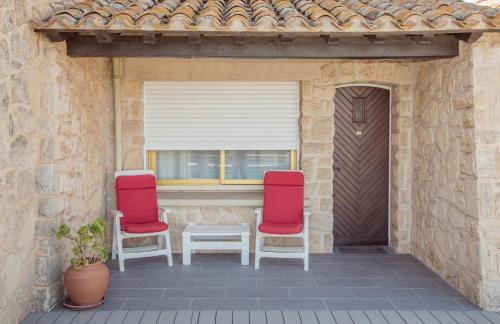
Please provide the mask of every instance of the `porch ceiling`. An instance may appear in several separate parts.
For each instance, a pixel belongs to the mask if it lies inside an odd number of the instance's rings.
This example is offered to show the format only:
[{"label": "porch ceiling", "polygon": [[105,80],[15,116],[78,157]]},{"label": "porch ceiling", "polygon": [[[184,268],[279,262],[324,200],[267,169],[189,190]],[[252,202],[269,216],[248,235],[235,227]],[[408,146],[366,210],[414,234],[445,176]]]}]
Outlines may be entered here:
[{"label": "porch ceiling", "polygon": [[300,36],[351,36],[395,34],[400,35],[464,33],[500,30],[500,9],[457,0],[229,0],[69,0],[39,6],[34,9],[34,21],[36,30],[48,33],[66,33],[87,35],[118,34],[122,36],[133,35],[147,35],[178,36],[182,35],[253,36],[295,35]]}]

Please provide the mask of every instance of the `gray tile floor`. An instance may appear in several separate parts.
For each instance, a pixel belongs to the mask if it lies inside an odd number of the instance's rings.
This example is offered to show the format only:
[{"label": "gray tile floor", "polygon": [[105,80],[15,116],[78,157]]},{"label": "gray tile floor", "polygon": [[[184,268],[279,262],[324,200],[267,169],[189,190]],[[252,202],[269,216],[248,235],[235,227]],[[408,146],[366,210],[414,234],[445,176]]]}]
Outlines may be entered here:
[{"label": "gray tile floor", "polygon": [[167,267],[165,257],[139,259],[126,261],[126,271],[119,273],[116,260],[108,262],[111,273],[110,285],[105,302],[98,310],[149,311],[182,310],[331,310],[409,310],[470,311],[479,310],[440,278],[412,256],[395,254],[313,254],[310,258],[310,271],[304,273],[301,260],[261,259],[261,270],[254,270],[252,266],[241,266],[239,255],[225,254],[197,254],[192,257],[192,266],[181,266],[181,255],[174,255],[174,267]]}]

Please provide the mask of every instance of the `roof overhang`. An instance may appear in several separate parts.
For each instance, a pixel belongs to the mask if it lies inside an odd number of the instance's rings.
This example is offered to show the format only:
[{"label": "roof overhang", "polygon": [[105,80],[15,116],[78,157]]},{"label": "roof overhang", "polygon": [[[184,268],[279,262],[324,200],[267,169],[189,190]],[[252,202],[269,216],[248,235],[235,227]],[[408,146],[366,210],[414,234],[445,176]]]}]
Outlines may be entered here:
[{"label": "roof overhang", "polygon": [[400,1],[386,0],[377,1],[379,8],[358,1],[330,0],[234,0],[229,2],[218,0],[126,0],[118,2],[111,2],[92,0],[75,0],[35,8],[35,31],[47,34],[52,41],[67,41],[69,56],[163,56],[192,57],[311,58],[404,58],[449,57],[458,55],[458,41],[474,42],[483,32],[500,31],[500,9],[479,6],[458,0],[452,1],[439,0],[431,1],[407,0]]}]

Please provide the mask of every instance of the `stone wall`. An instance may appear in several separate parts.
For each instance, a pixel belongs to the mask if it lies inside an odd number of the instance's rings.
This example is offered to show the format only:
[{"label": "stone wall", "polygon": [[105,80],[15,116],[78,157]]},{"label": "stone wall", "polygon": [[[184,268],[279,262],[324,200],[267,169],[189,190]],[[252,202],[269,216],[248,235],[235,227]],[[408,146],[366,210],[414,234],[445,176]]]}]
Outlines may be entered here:
[{"label": "stone wall", "polygon": [[479,292],[480,296],[479,305],[484,308],[500,310],[500,161],[500,66],[498,61],[500,57],[500,34],[485,34],[472,48],[473,76],[474,117],[472,120],[475,130],[474,134],[475,144],[473,171],[477,179],[476,189],[477,193],[477,214],[479,222],[479,230],[478,228],[482,280]]},{"label": "stone wall", "polygon": [[[121,89],[123,94],[122,98],[124,169],[144,168],[143,105],[143,81],[297,81],[301,81],[300,152],[300,167],[304,171],[306,180],[306,196],[309,200],[311,209],[310,234],[312,252],[331,252],[333,245],[332,231],[334,218],[332,213],[333,147],[333,116],[334,110],[333,99],[336,87],[348,84],[375,84],[392,88],[392,97],[391,216],[391,245],[399,252],[408,252],[410,247],[411,171],[410,141],[412,129],[412,118],[411,63],[399,61],[358,61],[338,60],[332,61],[310,60],[252,60],[230,59],[157,59],[136,58],[123,60],[124,72]],[[213,207],[207,208],[191,206],[173,208],[169,221],[174,222],[172,239],[175,252],[181,252],[180,232],[188,221],[208,223],[250,223],[253,229],[255,220],[252,207]]]},{"label": "stone wall", "polygon": [[415,101],[413,112],[414,121],[413,152],[413,204],[412,253],[473,301],[478,302],[478,288],[481,277],[477,225],[475,176],[473,170],[474,148],[474,124],[472,62],[470,46],[461,46],[460,58],[430,61],[418,63],[417,71],[414,83]]},{"label": "stone wall", "polygon": [[473,302],[487,309],[500,309],[500,277],[500,165],[500,68],[496,60],[500,55],[500,39],[498,35],[487,34],[474,44],[461,44],[460,57],[449,59],[416,63],[414,86],[414,133],[412,146],[413,162],[413,204],[412,253],[429,266]]},{"label": "stone wall", "polygon": [[46,309],[62,297],[61,275],[68,264],[67,244],[62,244],[53,238],[54,229],[64,220],[76,226],[93,217],[102,216],[106,208],[104,184],[106,176],[113,166],[111,69],[106,59],[71,59],[65,55],[64,43],[56,44],[50,43],[46,38],[33,32],[30,22],[32,15],[32,4],[37,5],[38,1],[0,1],[0,225],[0,316],[2,323],[16,323],[34,309]]}]

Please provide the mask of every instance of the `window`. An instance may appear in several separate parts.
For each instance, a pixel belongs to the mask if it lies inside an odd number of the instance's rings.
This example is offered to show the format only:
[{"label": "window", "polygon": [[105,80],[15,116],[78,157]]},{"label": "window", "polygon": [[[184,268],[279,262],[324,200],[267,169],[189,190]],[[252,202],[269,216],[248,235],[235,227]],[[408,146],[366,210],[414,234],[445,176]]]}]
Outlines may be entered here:
[{"label": "window", "polygon": [[148,152],[148,168],[155,171],[158,185],[209,184],[261,184],[264,173],[268,170],[283,170],[296,169],[296,151],[266,150],[252,150],[190,151],[179,151],[156,150]]},{"label": "window", "polygon": [[297,169],[299,87],[297,82],[144,82],[144,132],[145,144],[144,148],[147,153],[147,166],[155,171],[159,185],[183,184],[262,184],[263,173],[268,170]]}]

